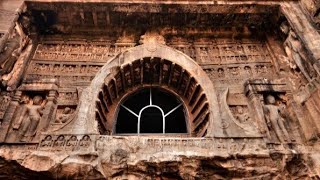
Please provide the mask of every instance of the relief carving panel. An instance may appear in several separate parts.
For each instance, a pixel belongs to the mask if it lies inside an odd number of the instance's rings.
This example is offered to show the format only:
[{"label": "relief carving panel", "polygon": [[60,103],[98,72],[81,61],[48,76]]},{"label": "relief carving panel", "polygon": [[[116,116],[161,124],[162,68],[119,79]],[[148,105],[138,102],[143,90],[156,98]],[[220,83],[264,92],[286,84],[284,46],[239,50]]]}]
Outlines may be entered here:
[{"label": "relief carving panel", "polygon": [[0,93],[0,119],[1,123],[3,119],[6,111],[11,101],[11,93],[9,92],[4,92],[6,91]]}]

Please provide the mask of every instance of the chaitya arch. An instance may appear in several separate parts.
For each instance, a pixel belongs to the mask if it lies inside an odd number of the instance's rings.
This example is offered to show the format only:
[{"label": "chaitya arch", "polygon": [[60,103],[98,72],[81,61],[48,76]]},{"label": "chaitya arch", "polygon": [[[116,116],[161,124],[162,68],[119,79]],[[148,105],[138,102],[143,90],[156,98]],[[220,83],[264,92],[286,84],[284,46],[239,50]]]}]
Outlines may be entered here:
[{"label": "chaitya arch", "polygon": [[173,92],[166,89],[159,87],[151,86],[147,86],[138,89],[133,92],[129,92],[118,105],[114,120],[114,126],[112,134],[121,135],[133,135],[137,134],[140,135],[155,134],[162,135],[166,134],[175,135],[187,135],[189,131],[189,115],[187,109],[187,107],[179,96]]},{"label": "chaitya arch", "polygon": [[130,94],[144,88],[160,88],[178,97],[181,101],[185,110],[188,132],[188,136],[198,137],[207,136],[213,136],[213,133],[219,133],[216,127],[221,125],[218,102],[216,92],[210,79],[198,64],[189,57],[181,52],[162,44],[155,42],[138,45],[119,54],[107,62],[96,75],[89,87],[83,89],[80,99],[80,103],[75,118],[68,128],[64,128],[58,131],[67,131],[74,133],[115,134],[115,130],[117,115],[122,101]]}]

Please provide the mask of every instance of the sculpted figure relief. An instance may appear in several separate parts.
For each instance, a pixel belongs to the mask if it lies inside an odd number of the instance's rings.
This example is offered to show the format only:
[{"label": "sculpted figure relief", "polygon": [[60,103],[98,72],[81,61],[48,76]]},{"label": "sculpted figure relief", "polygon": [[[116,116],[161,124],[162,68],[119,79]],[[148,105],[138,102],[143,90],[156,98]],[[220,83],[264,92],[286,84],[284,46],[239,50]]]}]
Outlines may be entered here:
[{"label": "sculpted figure relief", "polygon": [[77,146],[78,140],[76,136],[72,136],[67,140],[66,145],[66,149],[69,150],[75,150],[73,149]]},{"label": "sculpted figure relief", "polygon": [[285,23],[281,25],[281,29],[284,33],[288,35],[288,36],[284,43],[285,47],[285,51],[289,58],[290,62],[290,66],[294,71],[298,68],[309,82],[310,82],[312,78],[314,75],[314,71],[311,67],[311,66],[308,62],[308,57],[302,43],[301,42],[295,32],[290,29]]},{"label": "sculpted figure relief", "polygon": [[265,118],[269,129],[273,130],[281,143],[287,142],[289,143],[291,142],[288,131],[287,130],[284,123],[286,121],[285,120],[281,115],[282,110],[283,112],[283,108],[282,106],[280,107],[276,105],[275,97],[271,95],[268,95],[266,99],[267,105],[264,105],[263,109],[264,109]]},{"label": "sculpted figure relief", "polygon": [[40,146],[41,147],[51,147],[52,145],[53,140],[52,142],[52,136],[48,135],[49,136],[46,136],[44,140],[41,141]]},{"label": "sculpted figure relief", "polygon": [[244,112],[244,110],[242,106],[237,106],[236,109],[236,113],[235,117],[240,123],[244,123],[248,121],[250,118],[248,114],[249,113]]},{"label": "sculpted figure relief", "polygon": [[59,148],[60,146],[60,148],[64,146],[65,142],[64,136],[62,135],[60,135],[57,139],[56,141],[55,139],[53,146],[58,147]]},{"label": "sculpted figure relief", "polygon": [[16,83],[16,77],[13,77],[13,72],[16,71],[21,71],[23,65],[24,57],[21,58],[20,55],[27,51],[31,51],[26,48],[29,43],[29,39],[23,31],[21,25],[18,23],[16,23],[15,27],[11,33],[9,38],[5,44],[5,48],[1,49],[0,50],[1,51],[0,56],[0,66],[1,64],[0,71],[0,78],[2,82],[2,84],[6,86],[8,83],[11,85]]},{"label": "sculpted figure relief", "polygon": [[245,66],[244,69],[246,73],[246,75],[252,76],[250,75],[252,75],[252,71],[250,66]]},{"label": "sculpted figure relief", "polygon": [[83,136],[79,143],[80,146],[83,147],[89,147],[91,142],[91,140],[89,136],[88,135],[84,135],[86,136]]},{"label": "sculpted figure relief", "polygon": [[225,77],[224,70],[221,68],[219,68],[218,71],[218,77],[223,78],[221,77]]},{"label": "sculpted figure relief", "polygon": [[68,107],[67,107],[63,110],[62,114],[58,115],[57,119],[56,119],[55,123],[64,123],[66,122],[71,118],[72,114],[72,109]]},{"label": "sculpted figure relief", "polygon": [[1,101],[0,106],[0,119],[3,119],[3,117],[11,100],[10,93],[8,92],[4,92],[0,94],[0,103]]},{"label": "sculpted figure relief", "polygon": [[13,127],[14,130],[18,130],[19,132],[20,137],[19,138],[21,142],[23,142],[31,140],[32,138],[36,133],[39,122],[40,122],[45,103],[46,103],[41,96],[37,95],[32,99],[31,103],[29,97],[25,96],[22,100],[23,106],[22,104],[21,110],[19,114],[16,118],[14,122]]}]

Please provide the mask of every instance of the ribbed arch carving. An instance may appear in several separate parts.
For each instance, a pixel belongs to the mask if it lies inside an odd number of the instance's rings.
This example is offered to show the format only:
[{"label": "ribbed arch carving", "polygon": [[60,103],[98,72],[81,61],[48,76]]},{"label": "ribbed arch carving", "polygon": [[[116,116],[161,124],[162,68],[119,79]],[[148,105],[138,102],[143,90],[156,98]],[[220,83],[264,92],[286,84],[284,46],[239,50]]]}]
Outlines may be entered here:
[{"label": "ribbed arch carving", "polygon": [[83,90],[80,100],[79,110],[75,119],[66,129],[70,129],[74,132],[83,133],[112,134],[115,121],[115,115],[122,98],[125,98],[130,92],[134,92],[140,88],[148,86],[158,87],[166,89],[181,98],[189,114],[190,136],[213,136],[217,130],[213,128],[221,123],[219,108],[215,89],[210,79],[198,64],[189,57],[181,52],[162,44],[155,43],[149,44],[147,43],[127,50],[108,60],[107,62],[96,75],[89,87]]}]

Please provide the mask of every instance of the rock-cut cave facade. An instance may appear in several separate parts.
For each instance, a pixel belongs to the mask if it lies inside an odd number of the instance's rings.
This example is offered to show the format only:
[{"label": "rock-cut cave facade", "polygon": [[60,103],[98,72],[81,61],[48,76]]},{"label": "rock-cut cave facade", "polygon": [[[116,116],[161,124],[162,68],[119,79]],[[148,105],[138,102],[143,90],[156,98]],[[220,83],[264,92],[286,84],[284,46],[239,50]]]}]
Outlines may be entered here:
[{"label": "rock-cut cave facade", "polygon": [[128,1],[124,0],[1,0],[0,5],[0,177],[7,179],[171,179],[320,179],[320,11],[320,0],[285,0],[281,1],[261,0],[230,1],[164,0],[155,1],[139,0]]}]

